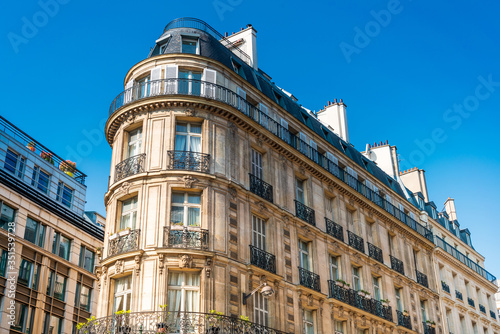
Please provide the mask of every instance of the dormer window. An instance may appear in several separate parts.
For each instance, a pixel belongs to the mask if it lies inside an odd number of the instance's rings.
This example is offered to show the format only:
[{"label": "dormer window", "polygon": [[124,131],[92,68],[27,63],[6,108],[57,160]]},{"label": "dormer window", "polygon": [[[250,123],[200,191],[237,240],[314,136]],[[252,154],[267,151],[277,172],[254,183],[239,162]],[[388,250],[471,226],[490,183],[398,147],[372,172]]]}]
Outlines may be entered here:
[{"label": "dormer window", "polygon": [[182,53],[195,54],[199,54],[199,39],[198,37],[190,36],[182,36]]},{"label": "dormer window", "polygon": [[164,54],[166,50],[167,46],[167,43],[166,43],[162,45],[161,44],[159,54]]},{"label": "dormer window", "polygon": [[231,60],[233,68],[234,71],[238,74],[245,79],[247,79],[246,78],[242,65],[236,61],[236,60],[232,58]]}]

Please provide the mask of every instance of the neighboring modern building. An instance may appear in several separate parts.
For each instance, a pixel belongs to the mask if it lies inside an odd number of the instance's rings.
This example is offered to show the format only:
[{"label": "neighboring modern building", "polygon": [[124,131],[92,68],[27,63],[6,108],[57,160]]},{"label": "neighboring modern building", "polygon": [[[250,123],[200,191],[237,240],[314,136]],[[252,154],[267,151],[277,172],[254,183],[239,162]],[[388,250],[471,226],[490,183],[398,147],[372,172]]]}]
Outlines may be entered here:
[{"label": "neighboring modern building", "polygon": [[0,328],[1,333],[59,334],[76,333],[76,324],[97,311],[97,287],[94,269],[96,262],[96,250],[101,247],[104,236],[103,229],[83,218],[86,190],[85,175],[70,162],[64,160],[4,118],[0,116]]},{"label": "neighboring modern building", "polygon": [[[111,104],[105,133],[112,150],[110,183],[105,199],[107,215],[105,243],[101,265],[98,269],[100,292],[95,321],[91,321],[80,331],[151,333],[350,333],[459,333],[459,327],[491,334],[500,334],[499,322],[490,312],[495,278],[482,268],[484,258],[473,249],[468,231],[452,229],[450,223],[458,227],[451,199],[447,206],[447,221],[439,219],[423,181],[416,187],[411,171],[400,175],[396,153],[388,145],[379,145],[362,154],[350,144],[345,105],[342,100],[331,102],[316,114],[300,106],[294,96],[274,84],[270,76],[257,67],[256,30],[250,25],[229,36],[223,36],[203,21],[187,18],[171,21],[157,40],[148,57],[132,67],[125,76],[124,89]],[[474,308],[445,291],[442,282],[476,301]],[[467,295],[462,285],[466,279],[472,292]]]},{"label": "neighboring modern building", "polygon": [[106,219],[104,216],[95,211],[85,211],[84,214],[84,218],[89,221],[99,226],[100,227],[104,228]]}]

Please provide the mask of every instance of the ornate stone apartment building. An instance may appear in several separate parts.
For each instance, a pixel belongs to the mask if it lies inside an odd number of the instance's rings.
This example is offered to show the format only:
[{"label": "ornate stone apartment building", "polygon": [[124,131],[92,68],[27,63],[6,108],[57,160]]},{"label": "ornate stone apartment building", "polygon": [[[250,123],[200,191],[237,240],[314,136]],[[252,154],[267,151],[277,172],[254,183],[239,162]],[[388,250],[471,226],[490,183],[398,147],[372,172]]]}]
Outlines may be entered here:
[{"label": "ornate stone apartment building", "polygon": [[[387,144],[374,145],[362,153],[350,145],[344,101],[329,102],[317,115],[299,105],[295,97],[273,83],[270,76],[257,67],[256,31],[251,25],[225,37],[201,20],[187,18],[170,21],[147,57],[132,67],[125,76],[124,91],[113,100],[104,133],[113,150],[109,188],[105,196],[107,215],[104,250],[98,271],[99,301],[95,319],[83,326],[79,333],[317,333],[475,333],[500,334],[500,329],[492,303],[494,277],[482,269],[484,258],[472,248],[468,230],[460,230],[451,204],[438,218],[434,204],[428,199],[423,174],[417,188],[412,170],[400,175],[394,148]],[[464,300],[458,300],[455,290],[463,293]],[[467,298],[473,299],[477,306],[468,306]]]},{"label": "ornate stone apartment building", "polygon": [[86,220],[83,216],[86,190],[85,181],[86,175],[4,118],[0,116],[0,325],[0,333],[60,334],[77,333],[76,324],[86,320],[97,308],[96,278],[94,271],[97,249],[103,246],[104,232],[101,227]]}]

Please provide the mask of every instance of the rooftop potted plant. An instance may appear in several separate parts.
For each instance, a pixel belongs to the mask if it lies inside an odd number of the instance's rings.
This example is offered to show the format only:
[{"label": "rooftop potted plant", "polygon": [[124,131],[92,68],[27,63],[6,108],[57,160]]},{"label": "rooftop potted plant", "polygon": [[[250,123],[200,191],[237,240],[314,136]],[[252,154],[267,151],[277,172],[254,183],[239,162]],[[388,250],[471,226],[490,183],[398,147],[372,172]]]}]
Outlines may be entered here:
[{"label": "rooftop potted plant", "polygon": [[61,161],[59,168],[62,171],[71,177],[73,177],[73,174],[76,170],[76,162],[73,162],[69,160],[64,160],[66,161]]},{"label": "rooftop potted plant", "polygon": [[35,152],[36,148],[36,143],[33,141],[32,141],[27,144],[27,148],[33,152]]},{"label": "rooftop potted plant", "polygon": [[52,153],[44,151],[43,150],[40,154],[41,157],[46,161],[53,165],[54,164],[53,155]]}]

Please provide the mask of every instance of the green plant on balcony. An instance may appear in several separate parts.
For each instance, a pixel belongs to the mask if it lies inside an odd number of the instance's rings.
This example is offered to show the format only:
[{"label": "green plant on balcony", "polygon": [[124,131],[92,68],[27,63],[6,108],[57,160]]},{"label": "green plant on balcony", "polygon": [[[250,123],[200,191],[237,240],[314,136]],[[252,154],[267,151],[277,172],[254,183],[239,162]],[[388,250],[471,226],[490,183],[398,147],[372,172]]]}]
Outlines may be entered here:
[{"label": "green plant on balcony", "polygon": [[127,314],[130,314],[130,310],[121,310],[116,312],[115,312],[117,324],[118,333],[129,333],[131,332],[131,328],[127,324],[126,317],[127,319]]},{"label": "green plant on balcony", "polygon": [[219,334],[220,332],[220,320],[222,320],[224,313],[222,312],[218,312],[214,310],[210,310],[208,315],[204,316],[208,321],[209,327],[206,331],[206,334]]},{"label": "green plant on balcony", "polygon": [[27,148],[33,152],[35,152],[36,148],[36,143],[32,141],[27,144]]},{"label": "green plant on balcony", "polygon": [[[88,321],[79,323],[76,326],[77,330],[79,330],[83,328],[83,327],[96,320],[95,316],[90,316],[92,317],[85,319]],[[84,333],[89,333],[89,329],[88,328],[84,330]],[[95,322],[95,325],[98,325],[98,322]]]},{"label": "green plant on balcony", "polygon": [[159,306],[162,311],[163,311],[164,315],[162,322],[157,323],[157,333],[167,333],[169,328],[168,323],[168,316],[171,314],[167,310],[168,305],[166,304],[160,304]]},{"label": "green plant on balcony", "polygon": [[409,312],[407,310],[403,310],[403,315],[405,316],[409,316]]},{"label": "green plant on balcony", "polygon": [[73,162],[69,160],[64,160],[66,161],[61,161],[60,166],[59,164],[59,169],[68,175],[68,176],[73,177],[73,174],[76,170],[76,162]]},{"label": "green plant on balcony", "polygon": [[40,154],[41,158],[48,162],[49,163],[53,165],[54,164],[53,155],[52,153],[43,151]]},{"label": "green plant on balcony", "polygon": [[426,324],[431,327],[434,328],[436,327],[436,325],[434,321],[426,320]]},{"label": "green plant on balcony", "polygon": [[380,302],[385,305],[388,306],[390,302],[389,299],[381,299]]},{"label": "green plant on balcony", "polygon": [[369,297],[370,293],[368,291],[364,290],[363,291],[362,289],[357,292],[362,296],[366,298]]},{"label": "green plant on balcony", "polygon": [[336,282],[336,284],[345,288],[347,288],[351,285],[350,284],[341,279],[337,279]]}]

